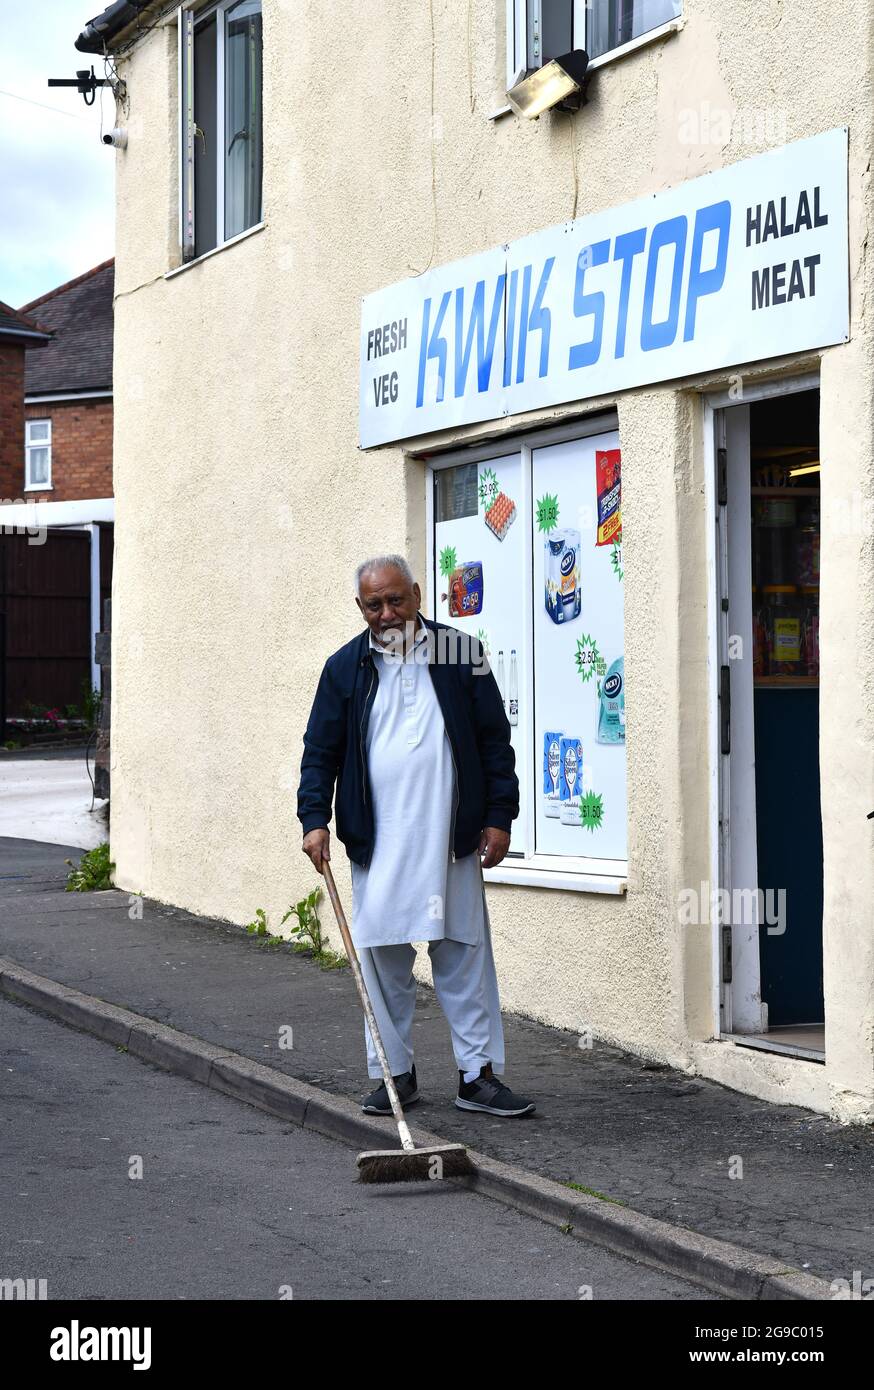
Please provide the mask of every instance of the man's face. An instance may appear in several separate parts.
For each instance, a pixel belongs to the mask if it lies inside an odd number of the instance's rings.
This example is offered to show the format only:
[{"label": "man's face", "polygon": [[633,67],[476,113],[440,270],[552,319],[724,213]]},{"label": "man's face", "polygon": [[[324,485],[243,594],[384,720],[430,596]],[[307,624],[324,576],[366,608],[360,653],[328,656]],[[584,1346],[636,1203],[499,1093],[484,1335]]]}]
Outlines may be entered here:
[{"label": "man's face", "polygon": [[391,567],[366,571],[362,576],[360,586],[360,596],[356,597],[356,602],[376,640],[384,642],[388,633],[394,630],[406,635],[406,622],[415,624],[417,612],[421,604],[421,592],[418,583],[411,584],[398,569]]}]

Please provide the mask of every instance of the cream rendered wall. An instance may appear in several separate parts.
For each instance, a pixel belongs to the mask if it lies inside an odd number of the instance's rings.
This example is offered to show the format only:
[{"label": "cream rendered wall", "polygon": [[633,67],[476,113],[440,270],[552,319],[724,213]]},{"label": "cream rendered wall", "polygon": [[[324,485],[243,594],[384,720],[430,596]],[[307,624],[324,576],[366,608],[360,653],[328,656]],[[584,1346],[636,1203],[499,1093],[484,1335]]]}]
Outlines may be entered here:
[{"label": "cream rendered wall", "polygon": [[[176,23],[154,29],[119,64],[130,88],[129,147],[117,154],[116,352],[112,850],[120,886],[242,924],[263,906],[272,923],[317,881],[301,850],[294,804],[302,733],[323,659],[358,630],[350,571],[367,552],[403,550],[425,574],[425,469],[407,448],[357,449],[357,364],[360,297],[384,284],[571,217],[615,205],[794,139],[844,124],[850,127],[852,343],[823,354],[823,486],[873,497],[869,219],[872,0],[787,6],[768,0],[686,0],[684,29],[600,70],[581,115],[486,119],[504,99],[503,2],[305,6],[297,0],[264,0],[264,229],[168,280],[163,272],[178,264]],[[870,535],[844,547],[823,542],[823,674],[834,694],[821,730],[826,871],[828,1067],[746,1052],[714,1040],[712,934],[678,926],[678,892],[710,877],[706,545],[701,389],[725,387],[725,377],[622,393],[616,403],[623,446],[630,874],[627,899],[494,885],[487,890],[504,1007],[598,1037],[771,1098],[797,1101],[848,1119],[874,1118],[874,859],[868,810],[873,809],[874,592]],[[420,451],[569,416],[565,407],[422,440]],[[334,846],[341,892],[351,899],[344,855]],[[765,370],[817,366],[817,357]]]}]

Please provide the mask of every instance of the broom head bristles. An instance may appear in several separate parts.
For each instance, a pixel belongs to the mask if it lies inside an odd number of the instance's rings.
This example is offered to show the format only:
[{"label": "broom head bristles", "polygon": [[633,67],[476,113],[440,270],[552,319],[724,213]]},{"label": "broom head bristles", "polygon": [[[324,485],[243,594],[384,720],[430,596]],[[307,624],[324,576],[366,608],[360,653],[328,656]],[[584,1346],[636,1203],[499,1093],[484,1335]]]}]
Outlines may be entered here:
[{"label": "broom head bristles", "polygon": [[464,1146],[459,1144],[448,1144],[409,1151],[403,1149],[365,1152],[358,1155],[357,1162],[360,1183],[395,1183],[436,1180],[473,1174],[476,1170]]}]

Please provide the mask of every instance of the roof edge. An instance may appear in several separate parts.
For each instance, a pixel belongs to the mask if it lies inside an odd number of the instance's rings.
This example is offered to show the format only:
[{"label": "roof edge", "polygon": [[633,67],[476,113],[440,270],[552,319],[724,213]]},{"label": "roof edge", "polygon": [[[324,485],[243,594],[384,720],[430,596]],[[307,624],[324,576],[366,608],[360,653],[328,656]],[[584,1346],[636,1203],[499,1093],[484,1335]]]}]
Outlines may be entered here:
[{"label": "roof edge", "polygon": [[25,313],[38,306],[53,299],[58,295],[83,282],[89,278],[106,269],[114,264],[114,257],[110,257],[105,261],[56,287],[37,298],[20,307],[19,313]]},{"label": "roof edge", "polygon": [[100,14],[90,20],[75,41],[75,48],[81,52],[102,55],[115,38],[135,21],[141,13],[155,5],[156,0],[116,0]]},{"label": "roof edge", "polygon": [[16,309],[0,300],[0,313],[14,322],[0,326],[0,331],[8,335],[18,337],[26,337],[46,341],[54,336],[54,330],[45,327],[34,320],[22,309]]},{"label": "roof edge", "polygon": [[113,394],[113,386],[107,385],[69,389],[49,389],[42,391],[25,391],[24,402],[25,406],[31,405],[36,406],[52,403],[60,405],[74,404],[81,399],[112,400]]},{"label": "roof edge", "polygon": [[26,339],[24,347],[44,347],[51,339],[52,334],[41,330],[37,331],[28,329],[10,328],[0,324],[0,341]]}]

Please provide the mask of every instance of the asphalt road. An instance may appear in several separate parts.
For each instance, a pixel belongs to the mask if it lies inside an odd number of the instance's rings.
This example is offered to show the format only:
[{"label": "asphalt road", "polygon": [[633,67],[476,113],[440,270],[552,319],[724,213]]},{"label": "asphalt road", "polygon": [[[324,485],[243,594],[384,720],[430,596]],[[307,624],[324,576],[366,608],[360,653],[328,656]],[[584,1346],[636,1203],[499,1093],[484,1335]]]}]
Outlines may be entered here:
[{"label": "asphalt road", "polygon": [[594,1300],[719,1301],[691,1285],[581,1242],[479,1195],[436,1183],[368,1188],[357,1183],[353,1151],[147,1064],[22,1006],[0,999],[0,1167],[4,1212],[0,1237],[0,1279],[45,1279],[50,1299],[448,1300],[578,1300],[586,1287]]}]

